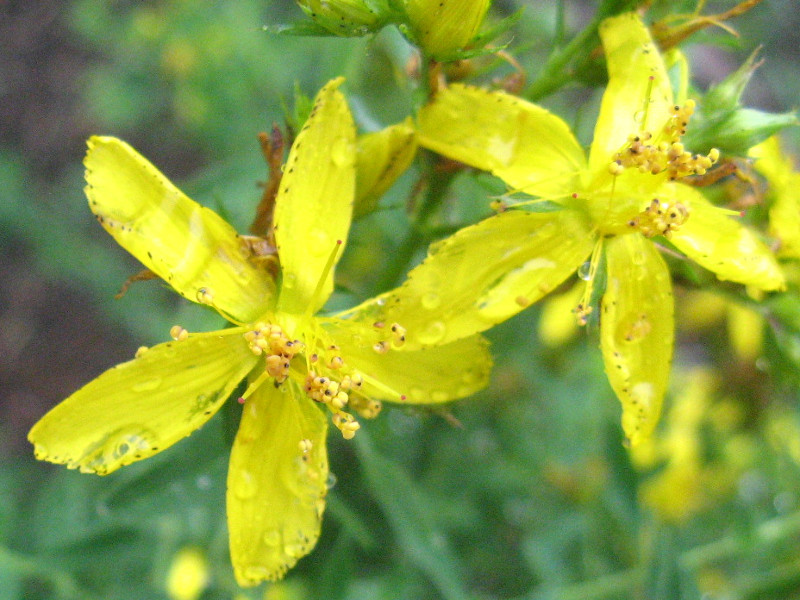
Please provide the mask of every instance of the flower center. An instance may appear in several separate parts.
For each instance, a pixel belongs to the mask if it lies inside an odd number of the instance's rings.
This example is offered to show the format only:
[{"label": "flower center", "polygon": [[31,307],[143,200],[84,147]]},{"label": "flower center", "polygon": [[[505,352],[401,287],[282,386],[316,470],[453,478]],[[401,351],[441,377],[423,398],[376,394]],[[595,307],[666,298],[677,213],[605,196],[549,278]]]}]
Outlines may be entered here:
[{"label": "flower center", "polygon": [[[323,333],[306,336],[303,340],[291,338],[279,324],[259,322],[242,335],[253,353],[264,358],[264,370],[249,386],[240,399],[242,403],[268,379],[272,378],[276,387],[291,378],[309,398],[326,406],[332,414],[332,421],[346,439],[352,439],[361,425],[347,409],[365,418],[373,418],[378,415],[382,407],[381,402],[370,397],[363,392],[364,376],[347,364],[338,346],[327,342]],[[392,342],[386,342],[386,352],[392,344],[397,345],[400,337],[404,336],[404,330],[396,324],[391,329]]]},{"label": "flower center", "polygon": [[628,222],[628,226],[635,229],[648,238],[660,235],[669,238],[672,232],[682,225],[689,218],[689,209],[681,203],[670,203],[654,198],[648,207]]},{"label": "flower center", "polygon": [[713,147],[707,155],[693,154],[685,150],[684,145],[679,141],[686,132],[691,117],[694,112],[695,104],[694,100],[687,100],[686,104],[673,106],[671,115],[657,137],[647,131],[629,136],[627,143],[614,156],[608,168],[612,175],[619,175],[627,169],[635,168],[642,173],[649,173],[655,175],[666,172],[671,181],[692,175],[704,175],[707,171],[719,158],[719,151]]}]

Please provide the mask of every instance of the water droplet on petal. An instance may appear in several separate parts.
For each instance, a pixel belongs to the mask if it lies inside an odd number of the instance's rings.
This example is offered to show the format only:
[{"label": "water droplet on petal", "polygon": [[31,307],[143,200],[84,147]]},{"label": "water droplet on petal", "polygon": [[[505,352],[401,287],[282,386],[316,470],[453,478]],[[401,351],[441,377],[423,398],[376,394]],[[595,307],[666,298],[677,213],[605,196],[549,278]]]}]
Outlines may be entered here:
[{"label": "water droplet on petal", "polygon": [[355,158],[355,153],[352,143],[346,138],[343,137],[336,140],[333,144],[330,150],[330,158],[337,167],[347,167],[353,165]]},{"label": "water droplet on petal", "polygon": [[305,554],[305,545],[298,543],[294,543],[290,544],[284,544],[284,551],[286,555],[292,558],[299,558]]},{"label": "water droplet on petal", "polygon": [[131,389],[135,392],[139,392],[154,391],[160,386],[162,382],[162,378],[157,377],[150,379],[146,380],[133,384]]},{"label": "water droplet on petal", "polygon": [[409,395],[412,400],[416,402],[423,402],[427,397],[426,393],[422,388],[418,387],[412,387],[409,391]]},{"label": "water droplet on petal", "polygon": [[242,470],[236,476],[234,483],[234,493],[240,500],[247,500],[252,498],[256,495],[257,489],[257,485],[253,476],[250,472]]},{"label": "water droplet on petal", "polygon": [[417,337],[419,342],[423,344],[435,344],[443,339],[446,333],[446,325],[441,321],[433,321],[426,328],[418,333]]},{"label": "water droplet on petal", "polygon": [[591,269],[591,263],[588,261],[582,264],[577,270],[577,274],[579,278],[585,281],[589,281],[591,277],[590,275]]},{"label": "water droplet on petal", "polygon": [[310,239],[307,247],[312,254],[317,255],[329,255],[334,245],[334,244],[329,233],[324,230],[319,228],[314,228],[309,234]]},{"label": "water droplet on petal", "polygon": [[274,547],[280,544],[281,538],[280,532],[276,529],[271,529],[264,532],[262,539],[263,543],[268,546]]},{"label": "water droplet on petal", "polygon": [[434,402],[444,402],[448,400],[450,396],[447,392],[440,390],[436,390],[432,392],[431,397]]},{"label": "water droplet on petal", "polygon": [[337,482],[337,478],[334,473],[330,472],[329,471],[325,484],[327,489],[329,490],[334,488]]},{"label": "water droplet on petal", "polygon": [[422,307],[428,310],[434,310],[441,305],[441,298],[438,293],[432,292],[428,292],[421,297],[421,301]]}]

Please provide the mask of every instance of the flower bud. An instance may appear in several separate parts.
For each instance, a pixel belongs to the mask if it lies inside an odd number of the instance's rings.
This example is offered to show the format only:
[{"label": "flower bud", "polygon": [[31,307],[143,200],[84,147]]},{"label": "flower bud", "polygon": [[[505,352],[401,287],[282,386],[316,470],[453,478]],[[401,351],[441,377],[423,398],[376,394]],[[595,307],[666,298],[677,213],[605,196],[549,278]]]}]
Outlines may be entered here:
[{"label": "flower bud", "polygon": [[438,60],[447,60],[461,50],[475,37],[489,7],[491,0],[406,0],[405,8],[411,27],[410,33],[417,45],[428,55]]},{"label": "flower bud", "polygon": [[389,17],[389,8],[386,0],[297,0],[302,10],[319,25],[336,36],[359,36],[376,31],[384,25]]},{"label": "flower bud", "polygon": [[415,155],[417,147],[415,131],[409,120],[396,124],[379,131],[359,136],[357,143],[357,158],[356,167],[357,173],[354,218],[366,215],[374,210],[380,198],[386,191],[409,166]]}]

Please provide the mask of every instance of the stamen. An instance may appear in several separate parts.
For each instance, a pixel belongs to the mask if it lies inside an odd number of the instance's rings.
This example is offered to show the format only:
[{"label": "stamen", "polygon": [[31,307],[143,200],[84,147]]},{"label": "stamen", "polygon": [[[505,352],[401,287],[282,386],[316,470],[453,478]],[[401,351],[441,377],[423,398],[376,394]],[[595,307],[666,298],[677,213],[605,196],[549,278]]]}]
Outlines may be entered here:
[{"label": "stamen", "polygon": [[693,175],[703,175],[719,160],[720,154],[718,150],[712,148],[707,155],[692,155],[679,140],[686,132],[687,126],[695,108],[695,102],[690,99],[682,106],[677,105],[673,107],[672,114],[665,124],[658,138],[658,142],[651,141],[654,135],[644,129],[641,134],[631,135],[623,148],[615,154],[608,168],[611,175],[618,176],[627,168],[635,168],[640,172],[656,175],[666,171],[671,181]]},{"label": "stamen", "polygon": [[149,348],[146,346],[141,346],[136,350],[135,354],[135,358],[137,358],[141,357],[144,353],[148,351]]},{"label": "stamen", "polygon": [[266,379],[270,376],[268,372],[264,371],[251,383],[239,399],[238,398],[239,403],[244,403],[250,395],[256,391]]},{"label": "stamen", "polygon": [[312,316],[312,312],[318,304],[323,288],[334,265],[340,248],[342,244],[342,240],[337,240],[327,260],[308,305],[305,316],[307,320]]},{"label": "stamen", "polygon": [[584,292],[579,303],[574,310],[579,326],[585,326],[588,322],[588,318],[593,310],[591,303],[593,296],[593,287],[602,252],[602,238],[594,246],[586,277],[580,277],[586,281]]},{"label": "stamen", "polygon": [[689,218],[689,209],[684,205],[680,203],[671,204],[667,202],[662,202],[658,198],[654,198],[646,209],[628,222],[629,226],[636,229],[645,236],[649,238],[658,235],[662,235],[669,238],[672,232],[678,229]]},{"label": "stamen", "polygon": [[171,327],[169,334],[172,338],[177,341],[183,341],[189,337],[189,332],[184,328],[179,325],[175,325]]}]

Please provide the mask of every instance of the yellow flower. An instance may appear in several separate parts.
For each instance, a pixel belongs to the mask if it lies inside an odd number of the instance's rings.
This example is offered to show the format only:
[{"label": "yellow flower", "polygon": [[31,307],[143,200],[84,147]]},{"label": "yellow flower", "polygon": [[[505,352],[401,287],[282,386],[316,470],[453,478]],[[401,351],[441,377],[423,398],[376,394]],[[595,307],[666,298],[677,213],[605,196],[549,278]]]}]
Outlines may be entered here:
[{"label": "yellow flower", "polygon": [[325,501],[328,464],[325,442],[328,420],[316,404],[325,405],[344,437],[350,439],[360,425],[348,410],[370,418],[380,410],[380,400],[408,403],[444,402],[472,393],[486,385],[491,362],[486,343],[479,335],[427,351],[393,351],[404,343],[401,323],[377,323],[341,314],[326,317],[315,315],[333,290],[333,270],[348,233],[355,187],[355,131],[347,105],[335,79],[318,94],[313,110],[289,153],[275,207],[274,234],[280,264],[279,285],[270,273],[271,259],[257,253],[217,214],[194,203],[129,146],[116,138],[92,137],[85,162],[89,205],[107,231],[127,250],[189,300],[212,306],[236,326],[208,333],[189,333],[177,326],[171,332],[175,340],[138,352],[136,359],[111,368],[51,410],[28,433],[38,458],[103,475],[171,446],[209,420],[245,377],[249,384],[240,401],[244,404],[241,422],[230,456],[227,503],[231,555],[237,581],[245,586],[279,578],[317,543]]},{"label": "yellow flower", "polygon": [[[679,143],[694,104],[675,105],[664,63],[647,30],[635,14],[626,14],[603,21],[600,32],[608,62],[609,77],[588,158],[564,121],[544,109],[508,94],[459,85],[443,90],[418,114],[418,143],[455,160],[492,172],[515,190],[540,198],[537,211],[507,210],[431,246],[428,258],[410,274],[407,283],[385,303],[385,319],[402,321],[412,315],[416,322],[408,344],[445,343],[481,331],[506,319],[547,294],[578,269],[587,283],[579,314],[585,319],[604,280],[605,288],[601,304],[601,347],[609,380],[623,407],[622,425],[631,445],[647,437],[657,421],[668,378],[674,339],[673,300],[668,268],[651,238],[663,236],[686,255],[721,278],[770,291],[784,287],[784,278],[770,250],[727,212],[712,206],[696,189],[680,181],[684,176],[704,173],[717,157],[690,155]],[[589,259],[588,271],[579,268]]]},{"label": "yellow flower", "polygon": [[200,549],[192,547],[185,547],[178,552],[173,559],[168,572],[166,582],[167,594],[171,600],[197,600],[208,585],[210,579],[208,563],[205,556]]},{"label": "yellow flower", "polygon": [[778,138],[774,136],[751,149],[750,156],[756,158],[755,169],[765,177],[769,185],[768,196],[772,199],[769,213],[770,233],[781,243],[777,251],[779,256],[791,258],[800,258],[800,173],[795,169],[792,159],[782,152]]}]

